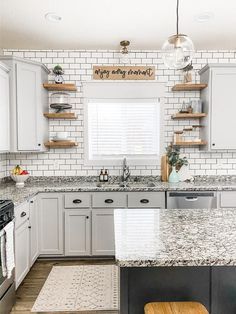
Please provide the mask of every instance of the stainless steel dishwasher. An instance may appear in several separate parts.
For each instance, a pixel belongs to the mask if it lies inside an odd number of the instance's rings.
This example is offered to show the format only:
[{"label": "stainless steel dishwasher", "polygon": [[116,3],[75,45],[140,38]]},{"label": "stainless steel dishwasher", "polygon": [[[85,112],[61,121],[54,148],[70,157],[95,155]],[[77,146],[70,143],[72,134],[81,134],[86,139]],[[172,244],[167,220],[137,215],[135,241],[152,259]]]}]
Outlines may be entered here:
[{"label": "stainless steel dishwasher", "polygon": [[167,195],[167,208],[170,209],[210,209],[217,208],[217,194],[216,192],[202,191],[178,191],[174,192],[168,192]]}]

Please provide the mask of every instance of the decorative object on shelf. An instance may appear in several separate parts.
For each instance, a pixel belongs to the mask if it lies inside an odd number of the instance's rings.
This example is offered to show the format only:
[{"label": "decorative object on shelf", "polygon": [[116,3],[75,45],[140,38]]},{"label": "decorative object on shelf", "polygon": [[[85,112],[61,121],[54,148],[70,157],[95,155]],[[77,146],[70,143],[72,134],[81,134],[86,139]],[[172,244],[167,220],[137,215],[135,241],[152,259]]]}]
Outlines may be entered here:
[{"label": "decorative object on shelf", "polygon": [[60,65],[56,65],[53,69],[53,74],[54,72],[55,76],[54,80],[56,84],[61,84],[65,81],[64,80],[62,75],[64,74],[64,72],[61,66]]},{"label": "decorative object on shelf", "polygon": [[189,113],[188,108],[185,102],[183,100],[183,103],[180,110],[179,109],[179,113]]},{"label": "decorative object on shelf", "polygon": [[196,113],[202,113],[202,102],[199,98],[198,100],[193,100],[191,101],[191,105],[193,109],[193,112]]},{"label": "decorative object on shelf", "polygon": [[14,180],[16,183],[16,187],[24,187],[24,183],[29,177],[29,172],[27,170],[23,170],[19,165],[16,165],[11,171],[10,175],[13,181]]},{"label": "decorative object on shelf", "polygon": [[58,84],[50,83],[45,83],[44,82],[43,87],[49,91],[71,91],[69,92],[77,91],[77,88],[75,84],[71,83]]},{"label": "decorative object on shelf", "polygon": [[177,143],[182,141],[182,136],[181,136],[183,133],[183,131],[175,131],[174,134],[174,143]]},{"label": "decorative object on shelf", "polygon": [[207,84],[198,83],[192,84],[194,83],[190,83],[186,84],[177,84],[172,87],[172,91],[199,91],[207,87]]},{"label": "decorative object on shelf", "polygon": [[55,142],[66,141],[68,140],[68,132],[57,132],[55,136],[54,136],[52,140]]},{"label": "decorative object on shelf", "polygon": [[50,106],[52,109],[56,109],[57,114],[58,113],[62,111],[67,109],[71,109],[72,107],[70,104],[70,97],[69,93],[63,92],[54,92],[56,93],[52,93],[50,97]]},{"label": "decorative object on shelf", "polygon": [[178,69],[182,69],[186,67],[191,61],[193,57],[194,53],[194,46],[192,41],[188,36],[183,34],[179,34],[179,0],[177,0],[176,13],[176,34],[169,37],[163,45],[162,49],[163,55],[163,60],[165,64],[168,68]]},{"label": "decorative object on shelf", "polygon": [[153,66],[93,66],[93,79],[96,80],[155,80],[155,67]]},{"label": "decorative object on shelf", "polygon": [[175,170],[179,170],[183,165],[187,165],[188,163],[187,158],[185,157],[181,158],[180,155],[180,149],[177,147],[170,145],[169,145],[166,150],[167,152],[168,162],[169,164],[172,168],[172,170],[169,176],[168,181],[171,183],[175,183],[179,182],[179,176],[177,171]]},{"label": "decorative object on shelf", "polygon": [[188,105],[187,110],[189,114],[192,114],[193,113],[193,109],[191,105]]},{"label": "decorative object on shelf", "polygon": [[130,45],[130,41],[126,40],[124,40],[120,42],[120,46],[122,47],[120,53],[121,51],[121,59],[120,57],[121,63],[127,64],[128,62],[129,64],[129,55],[128,48],[126,48]]},{"label": "decorative object on shelf", "polygon": [[192,72],[191,72],[193,69],[192,60],[191,63],[187,65],[187,66],[182,69],[182,70],[184,73],[184,83],[188,84],[191,83],[192,83]]}]

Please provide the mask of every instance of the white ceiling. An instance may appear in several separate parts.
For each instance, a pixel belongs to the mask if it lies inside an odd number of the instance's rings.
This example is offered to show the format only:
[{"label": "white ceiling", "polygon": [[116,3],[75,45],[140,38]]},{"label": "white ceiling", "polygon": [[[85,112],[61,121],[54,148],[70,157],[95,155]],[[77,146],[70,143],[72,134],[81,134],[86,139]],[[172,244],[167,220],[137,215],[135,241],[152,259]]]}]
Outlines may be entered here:
[{"label": "white ceiling", "polygon": [[[0,48],[53,49],[118,49],[120,41],[126,39],[131,41],[131,49],[160,49],[163,42],[167,37],[175,33],[175,0],[48,0],[0,0]],[[196,49],[236,49],[236,0],[230,0],[223,1],[217,0],[180,0],[180,32],[189,35],[194,42]],[[47,22],[43,16],[48,12],[55,12],[63,17],[60,23]],[[203,23],[196,22],[196,15],[211,11],[213,18]]]}]

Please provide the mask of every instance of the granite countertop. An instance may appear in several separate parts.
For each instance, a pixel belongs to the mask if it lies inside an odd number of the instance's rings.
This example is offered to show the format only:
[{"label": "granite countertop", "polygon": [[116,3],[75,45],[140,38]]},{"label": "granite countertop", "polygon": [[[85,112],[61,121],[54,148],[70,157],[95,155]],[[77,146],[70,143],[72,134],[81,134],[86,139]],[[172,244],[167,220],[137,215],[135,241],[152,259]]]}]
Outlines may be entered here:
[{"label": "granite countertop", "polygon": [[115,228],[116,258],[117,264],[121,267],[144,267],[167,266],[236,266],[236,209],[201,209],[187,210],[145,209],[145,211],[138,209],[115,209]]},{"label": "granite countertop", "polygon": [[97,177],[40,177],[30,178],[30,180],[26,181],[24,188],[16,188],[13,181],[9,181],[6,183],[0,183],[0,199],[12,199],[15,205],[16,206],[36,194],[42,192],[140,192],[163,191],[175,191],[179,190],[196,191],[200,191],[209,190],[213,191],[232,190],[236,190],[236,178],[224,177],[220,177],[208,178],[202,177],[193,182],[188,183],[182,182],[175,184],[171,184],[167,182],[161,182],[159,178],[150,176],[151,177],[142,177],[135,181],[135,179],[131,179],[131,184],[127,187],[120,187],[117,179],[105,184],[99,185],[97,181]]}]

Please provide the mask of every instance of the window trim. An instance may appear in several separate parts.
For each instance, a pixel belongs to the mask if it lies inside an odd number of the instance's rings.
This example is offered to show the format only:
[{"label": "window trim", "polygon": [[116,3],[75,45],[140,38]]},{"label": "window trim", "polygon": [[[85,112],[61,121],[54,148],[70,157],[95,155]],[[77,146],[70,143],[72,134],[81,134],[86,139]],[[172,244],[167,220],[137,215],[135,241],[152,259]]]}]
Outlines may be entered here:
[{"label": "window trim", "polygon": [[[152,97],[148,97],[144,90],[145,97],[134,97],[133,90],[131,95],[125,95],[128,97],[117,97],[118,95],[115,90],[115,96],[112,97],[112,92],[110,88],[109,92],[105,95],[108,97],[96,97],[96,91],[99,91],[97,96],[101,95],[101,87],[107,87],[103,84],[111,84],[109,83],[117,84],[117,81],[111,81],[107,82],[85,82],[84,84],[86,89],[84,95],[84,114],[84,166],[121,166],[123,158],[117,159],[105,159],[93,160],[89,159],[89,146],[88,139],[89,135],[88,130],[88,101],[97,99],[101,100],[103,99],[106,101],[109,99],[138,99],[155,99],[159,102],[160,106],[160,155],[156,158],[150,158],[150,159],[145,156],[145,158],[131,158],[127,155],[127,159],[130,165],[133,166],[153,165],[160,166],[161,160],[161,156],[164,151],[164,84],[159,82],[150,82],[118,82],[121,86],[124,84],[136,84],[137,89],[139,92],[142,86],[148,87],[147,91],[149,96],[151,90],[156,86],[154,93],[152,93]],[[93,83],[92,91],[88,89],[90,84]],[[99,89],[95,90],[97,86]],[[145,85],[149,83],[149,86]],[[93,94],[94,89],[95,93]],[[91,93],[91,97],[89,94]]]}]

